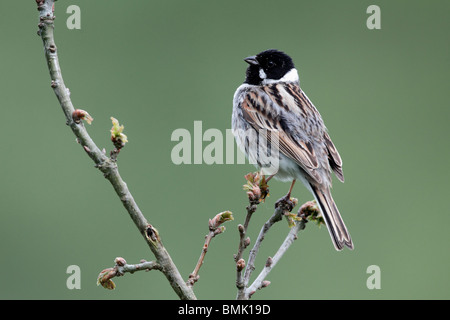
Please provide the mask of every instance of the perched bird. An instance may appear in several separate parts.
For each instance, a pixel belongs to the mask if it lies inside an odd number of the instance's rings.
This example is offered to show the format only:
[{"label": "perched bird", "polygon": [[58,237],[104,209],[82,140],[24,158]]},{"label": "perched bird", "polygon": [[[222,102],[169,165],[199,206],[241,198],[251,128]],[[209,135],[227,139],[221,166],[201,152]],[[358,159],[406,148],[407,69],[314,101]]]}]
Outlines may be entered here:
[{"label": "perched bird", "polygon": [[[344,245],[353,250],[353,243],[331,194],[330,189],[332,184],[331,171],[343,182],[342,160],[329,135],[319,112],[300,87],[298,73],[291,58],[283,52],[272,49],[244,59],[249,65],[247,69],[245,82],[237,88],[233,98],[232,131],[235,136],[237,144],[249,159],[259,168],[272,170],[269,179],[273,176],[282,181],[292,181],[288,194],[283,199],[289,200],[295,181],[299,179],[314,196],[318,204],[336,250],[342,250]],[[269,161],[271,155],[273,160],[273,154],[277,155],[276,161]]]}]

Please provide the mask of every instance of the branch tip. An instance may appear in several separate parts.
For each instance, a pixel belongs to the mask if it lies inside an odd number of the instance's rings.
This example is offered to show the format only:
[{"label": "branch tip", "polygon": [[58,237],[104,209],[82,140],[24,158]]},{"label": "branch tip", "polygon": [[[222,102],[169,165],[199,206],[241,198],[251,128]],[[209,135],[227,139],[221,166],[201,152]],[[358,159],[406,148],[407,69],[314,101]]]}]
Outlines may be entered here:
[{"label": "branch tip", "polygon": [[119,122],[116,118],[112,117],[111,116],[111,120],[113,125],[110,131],[111,133],[111,140],[114,144],[115,148],[119,150],[124,147],[127,142],[128,142],[127,137],[124,133],[123,135],[124,126],[119,124]]},{"label": "branch tip", "polygon": [[117,266],[123,266],[127,264],[125,259],[121,257],[116,257],[114,261]]},{"label": "branch tip", "polygon": [[225,211],[218,214],[212,219],[209,220],[209,230],[212,231],[213,231],[217,229],[225,222],[234,220],[234,218],[231,211]]},{"label": "branch tip", "polygon": [[324,220],[320,210],[315,200],[311,201],[309,201],[303,204],[300,208],[297,215],[304,223],[311,221],[315,222],[318,226],[324,224]]},{"label": "branch tip", "polygon": [[109,290],[114,290],[116,286],[115,285],[115,284],[111,279],[117,275],[116,269],[114,268],[108,268],[101,271],[97,279],[97,285],[101,285],[105,288]]},{"label": "branch tip", "polygon": [[259,204],[260,202],[264,202],[266,197],[269,196],[269,188],[266,180],[264,175],[259,172],[255,172],[253,173],[249,173],[244,176],[247,182],[243,187],[244,191],[245,190],[251,205],[254,204]]}]

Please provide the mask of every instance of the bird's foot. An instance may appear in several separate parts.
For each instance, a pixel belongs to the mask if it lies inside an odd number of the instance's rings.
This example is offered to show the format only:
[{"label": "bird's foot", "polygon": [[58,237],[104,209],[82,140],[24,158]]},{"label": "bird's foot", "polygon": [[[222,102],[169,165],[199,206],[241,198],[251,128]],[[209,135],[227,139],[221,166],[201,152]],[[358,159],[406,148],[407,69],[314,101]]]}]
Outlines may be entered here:
[{"label": "bird's foot", "polygon": [[278,200],[275,204],[275,208],[277,208],[281,207],[281,208],[290,212],[292,211],[295,206],[295,205],[294,201],[290,198],[290,194],[288,194]]}]

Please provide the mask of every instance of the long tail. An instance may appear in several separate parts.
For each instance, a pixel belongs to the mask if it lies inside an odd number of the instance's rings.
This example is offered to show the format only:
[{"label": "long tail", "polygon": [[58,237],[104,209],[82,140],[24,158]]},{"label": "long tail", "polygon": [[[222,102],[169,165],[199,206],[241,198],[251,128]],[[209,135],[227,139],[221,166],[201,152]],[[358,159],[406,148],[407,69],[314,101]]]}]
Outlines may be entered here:
[{"label": "long tail", "polygon": [[331,195],[329,188],[322,188],[312,185],[311,186],[312,190],[316,200],[321,210],[321,212],[327,227],[336,250],[341,251],[344,247],[344,245],[351,249],[355,248],[354,247],[350,235],[347,229],[336,205]]}]

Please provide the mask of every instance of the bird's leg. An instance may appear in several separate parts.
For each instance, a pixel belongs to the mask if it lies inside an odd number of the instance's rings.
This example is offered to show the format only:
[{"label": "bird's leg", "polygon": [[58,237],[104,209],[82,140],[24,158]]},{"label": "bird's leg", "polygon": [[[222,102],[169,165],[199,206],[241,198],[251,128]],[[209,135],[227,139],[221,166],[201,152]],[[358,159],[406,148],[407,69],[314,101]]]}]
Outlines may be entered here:
[{"label": "bird's leg", "polygon": [[274,175],[270,175],[266,180],[266,184],[267,183],[273,178],[275,174],[272,174]]},{"label": "bird's leg", "polygon": [[[291,193],[295,184],[296,180],[294,179],[287,194],[283,197],[278,200],[275,204],[275,208],[279,207],[279,206],[283,205],[290,211],[293,209],[294,205],[290,199]],[[271,178],[270,176],[269,178]]]},{"label": "bird's leg", "polygon": [[288,201],[290,198],[291,193],[293,189],[294,185],[296,181],[295,178],[292,182],[291,186],[290,187],[289,191],[286,196]]}]

